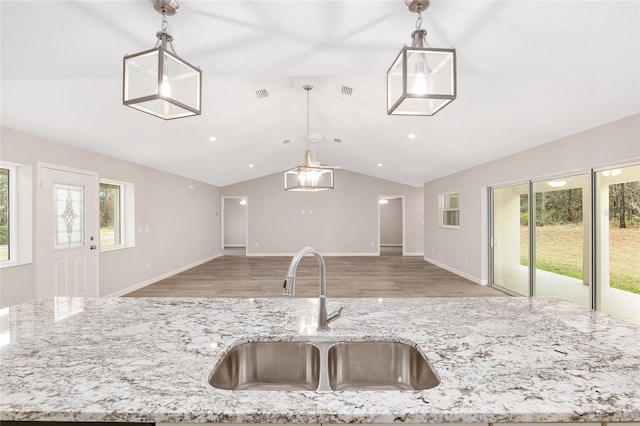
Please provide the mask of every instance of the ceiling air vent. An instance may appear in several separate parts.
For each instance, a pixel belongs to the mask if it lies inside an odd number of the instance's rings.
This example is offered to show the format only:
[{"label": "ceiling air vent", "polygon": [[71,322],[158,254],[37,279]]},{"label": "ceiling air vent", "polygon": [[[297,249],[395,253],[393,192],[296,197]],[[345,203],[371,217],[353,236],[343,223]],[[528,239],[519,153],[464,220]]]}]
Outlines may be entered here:
[{"label": "ceiling air vent", "polygon": [[256,94],[259,100],[260,99],[265,98],[269,96],[269,95],[266,89],[264,89],[256,91]]},{"label": "ceiling air vent", "polygon": [[342,87],[342,94],[349,96],[353,95],[352,94],[353,89],[351,87],[343,86]]}]

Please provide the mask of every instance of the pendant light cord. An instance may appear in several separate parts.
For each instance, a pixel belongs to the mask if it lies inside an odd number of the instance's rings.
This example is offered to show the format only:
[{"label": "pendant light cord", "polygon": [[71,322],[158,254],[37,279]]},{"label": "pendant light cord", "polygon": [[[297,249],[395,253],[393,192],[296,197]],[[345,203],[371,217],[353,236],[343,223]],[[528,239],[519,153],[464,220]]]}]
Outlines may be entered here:
[{"label": "pendant light cord", "polygon": [[309,92],[314,87],[310,85],[306,85],[302,87],[306,90],[307,94],[307,151],[310,151],[310,103],[309,99],[310,97]]},{"label": "pendant light cord", "polygon": [[416,12],[418,15],[418,17],[415,26],[416,30],[418,30],[422,29],[422,25],[423,21],[422,16],[422,9],[421,5],[418,5]]},{"label": "pendant light cord", "polygon": [[166,18],[166,8],[163,7],[162,12],[162,19],[161,30],[164,32],[166,32],[168,28],[168,22]]},{"label": "pendant light cord", "polygon": [[158,39],[154,47],[157,48],[160,44],[164,48],[170,47],[171,52],[177,55],[177,53],[174,48],[172,43],[173,37],[167,32],[168,28],[168,24],[166,8],[164,6],[161,12],[162,16],[161,31],[157,32],[156,36]]}]

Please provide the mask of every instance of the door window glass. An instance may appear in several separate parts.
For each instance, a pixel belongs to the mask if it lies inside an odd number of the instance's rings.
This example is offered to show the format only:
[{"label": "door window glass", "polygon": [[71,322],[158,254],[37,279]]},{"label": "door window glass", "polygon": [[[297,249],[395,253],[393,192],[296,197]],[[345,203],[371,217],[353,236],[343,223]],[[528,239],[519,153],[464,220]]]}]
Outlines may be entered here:
[{"label": "door window glass", "polygon": [[54,222],[55,248],[67,248],[85,245],[85,212],[84,187],[70,185],[54,184],[54,210],[55,218]]},{"label": "door window glass", "polygon": [[532,185],[535,195],[535,235],[533,245],[535,252],[535,267],[534,296],[563,298],[586,307],[591,307],[590,294],[590,267],[589,263],[590,247],[590,222],[589,208],[590,204],[589,173],[536,182]]},{"label": "door window glass", "polygon": [[596,209],[597,215],[596,232],[597,248],[596,253],[598,290],[596,294],[596,307],[606,313],[640,324],[640,164],[628,167],[605,170],[596,173]]},{"label": "door window glass", "polygon": [[493,283],[510,291],[523,296],[529,296],[529,271],[528,267],[529,247],[528,204],[528,183],[499,188],[494,188],[493,193],[493,234],[492,238],[493,254]]}]

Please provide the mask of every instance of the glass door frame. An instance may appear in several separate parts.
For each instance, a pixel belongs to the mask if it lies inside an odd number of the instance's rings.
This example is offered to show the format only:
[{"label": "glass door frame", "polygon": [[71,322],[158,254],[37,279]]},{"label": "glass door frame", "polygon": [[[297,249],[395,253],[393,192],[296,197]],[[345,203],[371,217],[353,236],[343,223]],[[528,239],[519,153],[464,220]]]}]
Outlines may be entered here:
[{"label": "glass door frame", "polygon": [[[527,185],[529,193],[531,192],[532,184],[528,179],[524,181],[516,181],[500,185],[492,186],[487,188],[488,207],[489,211],[487,228],[489,237],[487,240],[488,266],[488,285],[512,296],[521,297],[532,297],[533,288],[531,278],[531,267],[532,261],[530,245],[532,236],[530,223],[528,226],[528,231],[529,245],[528,256],[529,266],[528,268],[529,282],[528,290],[529,296],[525,296],[498,284],[495,284],[495,239],[494,241],[495,230],[494,215],[495,217],[494,204],[495,199],[494,194],[494,190],[514,186],[523,185]],[[531,204],[529,196],[528,205],[528,212],[530,218],[531,216]]]},{"label": "glass door frame", "polygon": [[[556,174],[523,181],[516,181],[504,184],[492,186],[487,188],[489,214],[488,215],[488,258],[489,286],[493,287],[512,296],[525,297],[535,297],[536,271],[536,254],[535,245],[536,241],[535,228],[536,207],[534,187],[535,183],[559,178],[565,176],[574,176],[587,173],[589,177],[589,186],[588,191],[591,197],[590,204],[583,209],[583,214],[590,214],[590,225],[589,236],[590,240],[588,258],[589,263],[590,293],[589,300],[590,308],[596,310],[596,290],[595,279],[597,275],[595,262],[596,248],[595,212],[597,207],[594,196],[596,191],[594,182],[596,169],[587,170],[576,170],[560,174]],[[495,248],[494,239],[495,227],[494,220],[495,212],[494,205],[495,199],[494,190],[524,184],[528,186],[528,291],[528,295],[523,295],[495,283]]]}]

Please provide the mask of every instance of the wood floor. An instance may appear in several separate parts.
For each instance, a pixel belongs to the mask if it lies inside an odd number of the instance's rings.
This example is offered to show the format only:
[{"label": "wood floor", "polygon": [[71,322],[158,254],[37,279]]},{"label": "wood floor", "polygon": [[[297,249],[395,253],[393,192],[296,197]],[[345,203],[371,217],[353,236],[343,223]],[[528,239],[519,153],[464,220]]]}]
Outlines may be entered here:
[{"label": "wood floor", "polygon": [[[375,257],[325,257],[327,276],[327,297],[430,297],[507,296],[493,288],[479,285],[431,264],[418,257],[406,257],[394,255]],[[263,257],[223,256],[125,295],[132,297],[279,297],[282,293],[282,286],[292,257]],[[300,263],[296,277],[296,297],[318,297],[318,265],[313,257],[305,257]]]}]

